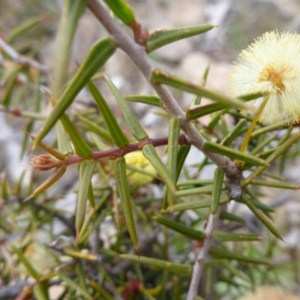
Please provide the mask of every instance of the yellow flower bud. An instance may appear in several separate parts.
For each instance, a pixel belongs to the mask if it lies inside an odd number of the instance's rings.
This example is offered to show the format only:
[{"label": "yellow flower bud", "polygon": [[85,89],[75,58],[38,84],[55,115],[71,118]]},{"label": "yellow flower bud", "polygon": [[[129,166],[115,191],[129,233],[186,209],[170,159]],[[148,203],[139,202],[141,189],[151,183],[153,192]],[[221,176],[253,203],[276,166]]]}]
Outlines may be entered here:
[{"label": "yellow flower bud", "polygon": [[127,168],[127,172],[128,180],[129,184],[134,185],[140,186],[145,185],[149,183],[153,180],[157,173],[153,166],[150,163],[145,157],[141,151],[135,151],[137,152],[132,152],[125,155],[125,157],[126,163],[129,168]]}]

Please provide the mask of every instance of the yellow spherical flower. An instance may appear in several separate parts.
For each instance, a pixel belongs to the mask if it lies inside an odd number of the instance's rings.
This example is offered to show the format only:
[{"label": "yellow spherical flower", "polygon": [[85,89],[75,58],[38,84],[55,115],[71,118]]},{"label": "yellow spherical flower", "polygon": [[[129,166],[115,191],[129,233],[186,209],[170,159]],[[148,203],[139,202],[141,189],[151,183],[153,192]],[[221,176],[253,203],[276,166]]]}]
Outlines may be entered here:
[{"label": "yellow spherical flower", "polygon": [[[247,93],[258,92],[262,92],[267,98],[266,103],[258,119],[262,124],[269,124],[284,121],[288,124],[300,120],[300,35],[288,33],[281,33],[274,31],[265,33],[246,49],[242,51],[239,57],[239,61],[235,64],[230,75],[230,81],[232,93],[237,96]],[[257,100],[252,101],[257,102]]]},{"label": "yellow spherical flower", "polygon": [[154,178],[157,174],[156,170],[154,168],[150,163],[145,157],[141,151],[135,151],[137,152],[132,152],[125,155],[125,157],[126,163],[129,168],[127,170],[128,181],[131,185],[140,186],[150,183]]}]

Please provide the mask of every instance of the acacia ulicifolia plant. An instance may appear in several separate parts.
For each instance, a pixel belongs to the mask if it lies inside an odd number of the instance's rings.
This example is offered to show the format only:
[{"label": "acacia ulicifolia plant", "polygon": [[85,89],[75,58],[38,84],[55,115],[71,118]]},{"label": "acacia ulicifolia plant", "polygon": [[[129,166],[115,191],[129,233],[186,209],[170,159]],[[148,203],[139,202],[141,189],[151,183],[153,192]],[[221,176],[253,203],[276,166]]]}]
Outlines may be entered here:
[{"label": "acacia ulicifolia plant", "polygon": [[[241,54],[230,75],[232,97],[190,82],[159,69],[153,69],[148,53],[175,41],[204,33],[216,26],[207,24],[183,28],[166,29],[148,33],[137,20],[131,6],[123,0],[114,1],[104,0],[105,4],[94,0],[65,1],[58,34],[54,68],[52,72],[51,91],[48,96],[53,108],[40,129],[34,136],[32,150],[39,145],[46,153],[33,157],[30,163],[35,171],[56,170],[28,197],[35,201],[52,185],[57,184],[70,165],[79,164],[79,177],[74,241],[72,246],[77,251],[54,248],[75,259],[92,260],[97,264],[99,257],[116,265],[104,270],[114,288],[107,286],[102,290],[102,279],[95,280],[90,274],[85,274],[86,283],[82,284],[81,277],[83,272],[78,266],[72,274],[74,280],[61,272],[60,280],[67,283],[72,292],[77,282],[81,282],[81,294],[95,299],[95,295],[127,299],[131,296],[129,287],[134,286],[134,293],[150,299],[170,299],[175,294],[181,299],[201,299],[199,295],[205,296],[205,292],[199,289],[201,281],[208,281],[208,293],[214,290],[219,278],[212,280],[211,271],[222,267],[232,278],[237,277],[247,281],[248,276],[238,268],[242,264],[271,265],[268,259],[235,252],[227,241],[236,243],[244,250],[243,242],[260,241],[262,236],[251,233],[237,233],[227,230],[229,224],[243,222],[243,218],[227,210],[227,205],[230,201],[246,205],[267,229],[277,238],[282,238],[276,225],[268,218],[272,209],[260,201],[255,185],[297,190],[298,186],[283,181],[282,177],[268,174],[267,168],[291,148],[300,137],[299,132],[293,132],[293,126],[299,119],[299,66],[300,40],[299,35],[275,32],[266,33]],[[94,77],[118,48],[124,51],[152,87],[154,94],[124,97],[108,77],[101,74],[122,112],[124,122],[132,135],[125,134],[108,103],[94,83]],[[120,221],[118,208],[120,199],[126,227],[135,251],[129,254],[122,250],[123,240],[118,236],[116,245],[112,242],[113,252],[96,249],[93,257],[79,252],[83,247],[88,245],[88,237],[105,221],[98,216],[112,197],[114,213],[117,227]],[[79,19],[87,6],[107,31],[108,37],[96,41],[72,78],[66,82],[70,50]],[[143,234],[137,227],[147,228],[149,223],[154,234],[149,239],[151,246],[156,238],[158,225],[166,228],[165,239],[171,233],[194,242],[194,263],[186,257],[174,262],[166,255],[147,256],[147,246],[141,242]],[[130,107],[127,101],[140,102],[162,109],[170,119],[168,137],[150,137]],[[101,115],[101,125],[85,118],[88,133],[93,132],[88,138],[72,121],[72,116],[67,111],[80,91],[87,87]],[[149,201],[149,207],[145,208],[150,215],[144,214],[135,198],[138,187],[148,185],[154,178],[164,185],[163,197]],[[204,155],[197,165],[198,171],[193,177],[185,170],[187,157],[192,146],[198,148]],[[189,109],[184,111],[170,91],[168,86],[191,93],[196,96]],[[125,275],[127,267],[122,267],[121,260],[134,265],[143,265],[133,281],[128,277],[123,285],[118,286],[118,266]],[[47,146],[42,141],[55,126],[58,149]],[[199,179],[204,167],[211,163],[216,166],[213,178]],[[113,162],[113,177],[116,182],[117,192],[106,173],[109,166],[102,160],[106,158]],[[163,162],[154,148],[167,145],[167,163]],[[282,137],[270,136],[269,132],[289,127]],[[211,118],[209,125],[204,127],[198,119],[208,114]],[[239,120],[232,126],[223,120],[224,114]],[[152,272],[158,279],[151,279],[151,285],[156,285],[155,289],[148,288],[147,275]],[[201,106],[201,96],[212,100],[212,104]],[[98,173],[103,177],[97,187],[92,178]],[[183,278],[183,284],[177,283],[169,273]],[[27,65],[40,69],[39,64],[28,59]],[[183,247],[187,254],[193,250],[188,242],[189,247]],[[196,220],[190,217],[189,210],[196,214]],[[49,273],[46,281],[58,274]],[[37,280],[40,275],[28,272]],[[166,283],[170,283],[174,287],[171,292]],[[126,27],[131,28],[132,34],[128,34]],[[111,262],[110,257],[117,259],[117,263]],[[156,267],[160,271],[151,271],[151,267]],[[118,228],[120,237],[124,228]],[[7,112],[13,110],[6,104]],[[25,260],[18,251],[20,260]],[[41,286],[47,294],[47,287]],[[203,84],[206,79],[207,73],[203,77]],[[247,177],[242,176],[247,169]],[[99,196],[97,190],[104,191]],[[160,204],[157,210],[157,200]]]}]

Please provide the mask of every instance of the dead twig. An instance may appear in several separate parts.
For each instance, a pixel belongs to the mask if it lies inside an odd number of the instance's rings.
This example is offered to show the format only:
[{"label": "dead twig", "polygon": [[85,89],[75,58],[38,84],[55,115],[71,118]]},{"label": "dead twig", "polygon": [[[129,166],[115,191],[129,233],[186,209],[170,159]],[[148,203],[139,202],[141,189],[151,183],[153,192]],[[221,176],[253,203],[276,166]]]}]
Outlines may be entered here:
[{"label": "dead twig", "polygon": [[0,36],[0,49],[2,49],[11,59],[17,63],[22,66],[27,66],[35,68],[41,71],[41,73],[47,76],[48,76],[50,71],[48,66],[41,64],[30,58],[24,56],[20,54],[3,39]]}]

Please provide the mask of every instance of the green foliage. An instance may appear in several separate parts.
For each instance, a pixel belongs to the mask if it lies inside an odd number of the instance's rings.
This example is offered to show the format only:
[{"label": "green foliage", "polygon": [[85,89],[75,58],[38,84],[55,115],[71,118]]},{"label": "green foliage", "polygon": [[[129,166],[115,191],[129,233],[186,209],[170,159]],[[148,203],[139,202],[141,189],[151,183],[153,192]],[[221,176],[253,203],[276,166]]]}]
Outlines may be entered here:
[{"label": "green foliage", "polygon": [[[279,242],[284,229],[273,216],[276,209],[263,201],[263,192],[270,189],[297,190],[299,186],[284,179],[283,174],[288,164],[299,155],[298,141],[300,133],[284,123],[266,126],[253,122],[254,118],[240,113],[238,109],[249,109],[248,101],[262,97],[261,93],[253,93],[234,98],[204,86],[210,75],[208,65],[199,85],[160,69],[150,69],[153,57],[146,54],[178,40],[200,35],[215,29],[214,25],[206,24],[156,31],[149,35],[136,20],[135,7],[122,0],[101,2],[97,1],[65,0],[61,15],[42,0],[44,14],[32,17],[9,29],[2,42],[9,47],[0,47],[1,60],[0,77],[2,83],[0,108],[6,123],[11,124],[16,119],[21,119],[24,136],[20,144],[23,156],[35,154],[31,161],[30,177],[22,174],[16,181],[0,173],[0,299],[53,299],[51,285],[58,285],[61,290],[56,299],[185,299],[191,288],[190,282],[199,260],[194,252],[200,253],[201,283],[207,287],[193,299],[204,299],[209,295],[233,299],[261,284],[276,284],[280,272],[296,283],[299,270],[299,262],[291,260],[280,266],[275,260],[286,252]],[[119,74],[105,74],[108,60],[117,56],[117,48],[124,50],[146,78],[148,86],[152,85],[154,92],[129,95],[125,96],[113,78]],[[107,30],[90,48],[75,71],[70,68],[72,47],[81,18],[89,8]],[[23,51],[19,42],[49,18],[57,31],[44,33],[48,40],[55,36],[56,42],[53,66],[47,66],[37,62],[40,49],[35,44]],[[156,110],[159,122],[146,126],[141,117],[137,103]],[[192,94],[189,107],[184,111],[169,91],[169,86],[176,97],[184,92]],[[154,178],[151,183],[142,185],[129,179],[133,173],[140,177]],[[136,150],[143,154],[128,164],[123,156]],[[190,150],[198,147],[197,161],[192,166],[188,161]],[[77,102],[80,92],[91,104]],[[252,125],[255,129],[249,133],[250,140],[245,142],[246,132]],[[204,97],[213,100],[212,104],[201,104]],[[147,173],[146,164],[151,164],[155,171]],[[203,125],[202,116],[209,117],[208,125]],[[228,202],[235,205],[233,211],[228,210]],[[7,289],[14,296],[2,296]],[[215,174],[208,171],[212,164],[215,168]],[[17,287],[19,280],[27,289]],[[250,227],[259,220],[258,228]],[[219,286],[225,287],[226,292],[220,292]],[[50,87],[49,91],[44,88],[44,82]],[[133,31],[133,39],[128,34],[129,30]],[[71,205],[68,197],[74,195]],[[248,213],[240,213],[244,207]],[[110,8],[115,17],[111,19]],[[289,289],[292,284],[284,283]],[[43,110],[49,104],[49,111]]]}]

